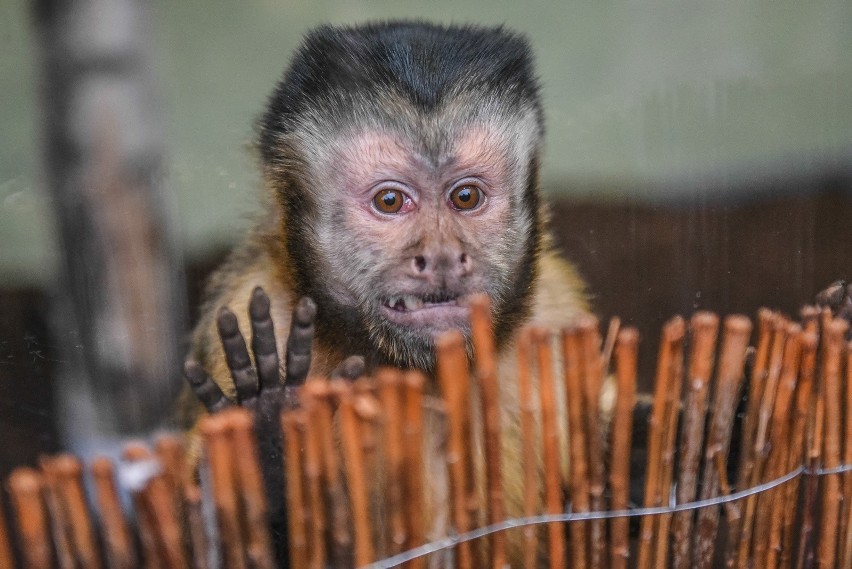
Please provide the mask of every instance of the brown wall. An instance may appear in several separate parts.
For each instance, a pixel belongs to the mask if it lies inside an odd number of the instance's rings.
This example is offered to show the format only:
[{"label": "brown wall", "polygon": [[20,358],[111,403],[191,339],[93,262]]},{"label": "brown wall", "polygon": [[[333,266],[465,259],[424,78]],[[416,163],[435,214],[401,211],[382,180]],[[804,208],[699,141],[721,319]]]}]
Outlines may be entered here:
[{"label": "brown wall", "polygon": [[740,312],[752,317],[762,305],[793,315],[834,279],[852,279],[852,178],[833,177],[790,188],[782,183],[761,189],[759,198],[738,202],[699,200],[669,204],[608,204],[560,202],[553,204],[552,226],[557,247],[576,264],[588,283],[594,310],[602,318],[619,315],[625,323],[639,328],[643,338],[641,373],[644,380],[652,376],[658,334],[664,320],[678,313],[688,318],[698,308],[725,314]]},{"label": "brown wall", "polygon": [[[752,194],[761,197],[738,202],[701,198],[690,202],[614,204],[562,200],[552,204],[552,224],[556,245],[575,263],[588,283],[595,311],[603,320],[618,314],[626,324],[637,326],[644,337],[640,370],[645,388],[652,374],[658,333],[664,320],[677,313],[689,317],[696,309],[709,309],[724,314],[740,311],[752,317],[759,306],[769,306],[793,314],[819,290],[836,278],[852,278],[852,177],[834,176],[805,182],[762,187]],[[37,290],[22,291],[0,290],[0,476],[14,465],[33,462],[39,453],[55,450],[58,444],[52,423],[52,387],[55,353],[46,324],[46,294]],[[195,315],[202,281],[225,254],[221,253],[186,266],[191,310]]]}]

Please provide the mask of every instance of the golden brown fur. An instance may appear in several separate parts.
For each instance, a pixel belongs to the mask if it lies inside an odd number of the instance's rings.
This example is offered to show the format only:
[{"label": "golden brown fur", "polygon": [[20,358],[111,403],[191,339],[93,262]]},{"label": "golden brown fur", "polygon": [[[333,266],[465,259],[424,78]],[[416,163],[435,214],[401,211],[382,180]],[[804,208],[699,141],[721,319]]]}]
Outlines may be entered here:
[{"label": "golden brown fur", "polygon": [[[273,96],[259,127],[265,182],[272,205],[268,214],[211,279],[201,319],[193,335],[193,355],[228,396],[235,394],[215,324],[220,308],[229,307],[236,315],[244,335],[249,335],[248,305],[254,288],[260,285],[269,295],[279,354],[284,354],[293,305],[304,294],[317,301],[317,326],[310,375],[326,376],[348,355],[363,355],[369,367],[388,364],[434,370],[431,332],[385,322],[382,302],[399,290],[429,294],[422,274],[411,275],[411,259],[424,255],[433,260],[473,259],[473,268],[461,277],[436,276],[434,287],[461,297],[484,290],[491,297],[502,384],[503,452],[508,516],[521,514],[521,451],[513,348],[520,326],[528,323],[555,329],[568,326],[587,310],[582,283],[572,267],[550,248],[545,228],[546,218],[538,187],[538,158],[543,128],[540,104],[526,42],[503,29],[445,28],[423,24],[388,24],[349,29],[321,29],[311,36]],[[446,531],[445,520],[436,512],[447,497],[439,415],[430,414],[426,443],[435,537]],[[360,196],[378,181],[390,178],[416,197],[417,215],[392,217],[377,215]],[[447,208],[446,191],[470,177],[488,191],[487,206],[471,213]],[[369,61],[379,54],[392,60]]]}]

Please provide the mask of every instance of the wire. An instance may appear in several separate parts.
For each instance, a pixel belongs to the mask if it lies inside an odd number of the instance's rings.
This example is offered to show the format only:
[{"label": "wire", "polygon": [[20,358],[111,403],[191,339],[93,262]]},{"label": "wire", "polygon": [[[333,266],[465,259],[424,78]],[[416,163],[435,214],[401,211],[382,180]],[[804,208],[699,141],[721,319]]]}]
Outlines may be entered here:
[{"label": "wire", "polygon": [[802,466],[780,477],[747,489],[722,496],[681,504],[676,504],[673,490],[670,495],[669,505],[665,506],[613,511],[570,512],[509,519],[461,534],[451,535],[374,563],[367,565],[362,569],[386,569],[396,567],[408,561],[454,548],[461,543],[473,541],[496,533],[512,529],[557,522],[566,522],[621,518],[668,514],[717,506],[733,502],[768,491],[803,476],[815,476],[819,477],[852,471],[852,464],[848,464],[830,469],[812,469]]}]

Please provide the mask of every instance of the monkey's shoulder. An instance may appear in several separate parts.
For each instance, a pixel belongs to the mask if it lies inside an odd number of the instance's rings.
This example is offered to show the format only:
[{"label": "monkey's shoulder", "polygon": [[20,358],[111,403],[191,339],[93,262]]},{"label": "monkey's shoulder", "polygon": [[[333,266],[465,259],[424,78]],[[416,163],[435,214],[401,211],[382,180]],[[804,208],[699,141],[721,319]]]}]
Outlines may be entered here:
[{"label": "monkey's shoulder", "polygon": [[589,312],[588,298],[583,281],[572,265],[557,253],[551,250],[547,250],[542,254],[539,264],[539,275],[533,300],[531,317],[529,323],[533,325],[549,328],[560,328],[572,325],[580,316]]}]

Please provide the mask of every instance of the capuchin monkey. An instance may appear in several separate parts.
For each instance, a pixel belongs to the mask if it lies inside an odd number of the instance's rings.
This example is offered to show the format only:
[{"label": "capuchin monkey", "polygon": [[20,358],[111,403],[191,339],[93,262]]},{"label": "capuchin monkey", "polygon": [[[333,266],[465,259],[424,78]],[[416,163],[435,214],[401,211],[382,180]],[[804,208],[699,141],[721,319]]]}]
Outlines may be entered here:
[{"label": "capuchin monkey", "polygon": [[[384,364],[434,374],[436,336],[455,327],[470,337],[466,300],[479,292],[489,296],[495,338],[505,376],[514,377],[513,346],[522,324],[563,329],[588,312],[582,283],[571,266],[552,250],[546,227],[547,215],[539,187],[539,166],[544,128],[542,106],[530,48],[525,38],[504,29],[402,22],[346,27],[321,27],[308,34],[272,95],[258,125],[258,142],[268,211],[211,279],[185,371],[191,386],[209,412],[238,402],[273,417],[307,375],[355,377]],[[503,418],[510,431],[517,434],[517,394],[509,381],[502,389]],[[507,475],[507,515],[521,514],[521,478]],[[520,444],[518,435],[504,437],[504,464],[520,465]],[[251,357],[244,338],[251,337]]]}]

